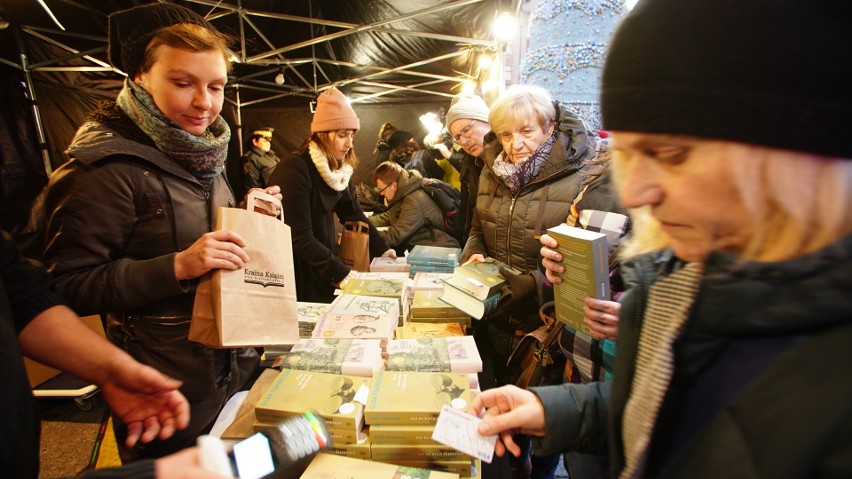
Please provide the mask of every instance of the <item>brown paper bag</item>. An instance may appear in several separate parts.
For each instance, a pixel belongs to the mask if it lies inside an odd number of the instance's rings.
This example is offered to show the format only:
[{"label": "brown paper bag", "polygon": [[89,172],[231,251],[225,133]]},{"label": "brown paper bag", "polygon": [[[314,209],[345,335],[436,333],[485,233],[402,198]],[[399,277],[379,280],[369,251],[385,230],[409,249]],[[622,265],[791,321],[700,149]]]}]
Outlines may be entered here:
[{"label": "brown paper bag", "polygon": [[189,339],[215,348],[295,344],[299,338],[292,248],[290,228],[280,219],[255,212],[256,205],[266,201],[280,212],[282,204],[276,198],[259,191],[252,191],[247,200],[247,210],[232,208],[218,208],[216,230],[229,229],[240,235],[247,243],[245,250],[251,260],[241,269],[232,271],[216,269],[202,278],[197,289],[189,335]]},{"label": "brown paper bag", "polygon": [[344,226],[338,251],[338,255],[344,264],[357,271],[362,272],[370,272],[369,225],[363,222],[345,221]]}]

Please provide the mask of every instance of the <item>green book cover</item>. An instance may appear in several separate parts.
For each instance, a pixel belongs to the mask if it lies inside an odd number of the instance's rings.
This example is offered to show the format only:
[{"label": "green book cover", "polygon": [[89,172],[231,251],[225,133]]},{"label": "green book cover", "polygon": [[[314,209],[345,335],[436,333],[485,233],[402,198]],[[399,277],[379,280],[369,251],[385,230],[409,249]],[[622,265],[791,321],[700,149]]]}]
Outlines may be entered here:
[{"label": "green book cover", "polygon": [[367,296],[386,297],[391,297],[400,298],[405,285],[403,280],[395,279],[350,279],[342,290],[344,294]]},{"label": "green book cover", "polygon": [[472,336],[457,336],[451,337],[412,339],[402,339],[390,341],[387,346],[388,357],[385,369],[392,371],[417,371],[477,373],[482,371],[482,361]]},{"label": "green book cover", "polygon": [[499,272],[499,268],[502,267],[512,272],[519,273],[520,272],[493,258],[486,258],[484,262],[470,263],[456,268],[452,276],[445,282],[456,288],[481,301],[500,293],[501,288],[506,281]]},{"label": "green book cover", "polygon": [[434,430],[434,425],[399,425],[377,424],[370,427],[370,439],[373,444],[427,444],[434,445],[439,444],[431,438]]},{"label": "green book cover", "polygon": [[415,291],[413,300],[410,309],[410,313],[412,320],[417,320],[421,318],[431,319],[444,318],[459,320],[464,320],[468,319],[468,315],[456,308],[440,299],[440,297],[443,293],[443,286],[439,289],[427,290],[421,290]]},{"label": "green book cover", "polygon": [[400,443],[394,444],[378,444],[374,442],[371,446],[371,456],[373,460],[389,460],[396,459],[405,461],[422,460],[470,460],[470,456],[456,450],[451,447],[441,444],[404,444]]},{"label": "green book cover", "polygon": [[486,314],[495,309],[501,295],[499,290],[491,296],[483,300],[471,295],[466,291],[459,289],[448,282],[439,298],[443,301],[451,305],[467,315],[477,319],[482,319]]},{"label": "green book cover", "polygon": [[282,419],[308,411],[316,411],[330,427],[350,428],[358,432],[362,423],[363,405],[353,399],[361,386],[369,388],[371,378],[320,373],[287,369],[283,369],[260,398],[255,407],[255,415],[258,422],[276,423]]},{"label": "green book cover", "polygon": [[442,247],[435,246],[415,245],[407,256],[407,260],[410,265],[428,265],[457,267],[461,251],[459,248]]},{"label": "green book cover", "polygon": [[473,397],[469,387],[469,377],[466,373],[378,371],[374,377],[365,411],[366,424],[412,424],[416,425],[435,424],[442,405],[447,404],[465,412],[470,405]]},{"label": "green book cover", "polygon": [[564,224],[548,229],[548,234],[558,242],[557,250],[562,256],[562,264],[565,268],[561,282],[554,286],[556,317],[559,321],[580,332],[590,334],[591,330],[583,321],[585,314],[583,310],[585,297],[610,300],[609,261],[607,235]]},{"label": "green book cover", "polygon": [[330,339],[302,339],[279,361],[275,365],[281,368],[304,370],[323,373],[338,374],[372,377],[375,371],[381,369],[381,347],[380,340],[372,339]]}]

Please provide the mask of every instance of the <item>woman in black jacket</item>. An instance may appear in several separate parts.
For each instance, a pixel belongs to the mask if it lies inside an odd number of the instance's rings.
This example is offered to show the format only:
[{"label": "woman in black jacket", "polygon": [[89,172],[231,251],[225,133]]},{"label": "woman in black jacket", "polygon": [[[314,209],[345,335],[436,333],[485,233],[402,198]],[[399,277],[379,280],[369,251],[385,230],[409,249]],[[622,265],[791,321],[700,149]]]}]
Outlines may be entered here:
[{"label": "woman in black jacket", "polygon": [[[337,257],[337,235],[334,216],[340,221],[361,221],[369,223],[358,202],[351,184],[351,177],[358,160],[352,148],[354,135],[360,127],[360,121],[342,93],[333,87],[319,96],[311,127],[312,136],[306,151],[286,157],[270,176],[268,184],[281,186],[285,221],[291,228],[298,301],[330,303],[334,298],[334,289],[343,285],[351,269]],[[390,249],[375,227],[370,226],[370,258],[383,255],[395,258],[395,251]]]}]

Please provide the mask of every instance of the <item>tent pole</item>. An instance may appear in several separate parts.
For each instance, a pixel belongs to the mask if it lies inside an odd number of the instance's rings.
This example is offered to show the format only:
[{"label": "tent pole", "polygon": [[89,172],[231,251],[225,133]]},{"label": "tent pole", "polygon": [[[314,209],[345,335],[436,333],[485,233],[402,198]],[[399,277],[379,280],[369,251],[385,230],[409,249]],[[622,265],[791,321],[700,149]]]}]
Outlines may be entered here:
[{"label": "tent pole", "polygon": [[235,114],[237,135],[239,156],[242,157],[244,153],[243,148],[242,127],[241,112],[240,87],[238,83],[235,87],[236,112]]},{"label": "tent pole", "polygon": [[38,145],[46,174],[49,178],[53,171],[41,117],[27,56],[24,50],[24,44],[20,34],[20,30],[16,30],[16,39],[18,44],[21,61],[21,65],[25,79],[28,98],[31,106],[34,124],[39,145]]}]

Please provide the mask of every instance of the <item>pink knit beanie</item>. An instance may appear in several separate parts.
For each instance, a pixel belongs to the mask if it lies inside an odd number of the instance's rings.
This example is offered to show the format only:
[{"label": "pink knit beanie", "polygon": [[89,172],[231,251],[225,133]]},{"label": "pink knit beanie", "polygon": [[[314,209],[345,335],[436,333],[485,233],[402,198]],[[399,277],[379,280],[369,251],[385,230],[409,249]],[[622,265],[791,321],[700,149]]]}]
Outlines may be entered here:
[{"label": "pink knit beanie", "polygon": [[355,112],[349,104],[343,94],[334,87],[321,93],[317,100],[317,104],[311,124],[311,133],[328,131],[343,130],[358,130],[360,127],[360,122]]}]

